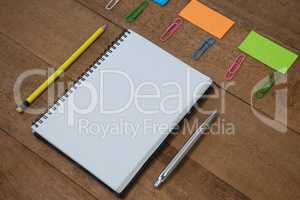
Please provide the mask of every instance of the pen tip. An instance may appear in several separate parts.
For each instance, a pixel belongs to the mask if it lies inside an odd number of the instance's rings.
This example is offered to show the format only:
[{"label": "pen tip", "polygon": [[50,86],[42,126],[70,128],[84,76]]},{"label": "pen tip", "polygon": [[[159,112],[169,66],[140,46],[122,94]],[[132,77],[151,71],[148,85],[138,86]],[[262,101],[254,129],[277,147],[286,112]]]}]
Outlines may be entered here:
[{"label": "pen tip", "polygon": [[154,187],[157,188],[160,186],[161,182],[161,180],[159,179],[154,183]]}]

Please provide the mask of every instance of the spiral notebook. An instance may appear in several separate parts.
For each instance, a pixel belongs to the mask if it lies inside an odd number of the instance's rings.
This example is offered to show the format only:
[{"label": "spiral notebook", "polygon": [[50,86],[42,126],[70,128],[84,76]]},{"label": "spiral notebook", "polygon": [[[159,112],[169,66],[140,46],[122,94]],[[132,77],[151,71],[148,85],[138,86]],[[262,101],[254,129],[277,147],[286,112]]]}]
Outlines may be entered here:
[{"label": "spiral notebook", "polygon": [[118,37],[97,60],[94,64],[90,66],[66,92],[32,125],[33,132],[42,138],[78,164],[118,194],[122,193],[137,175],[150,157],[155,152],[172,130],[184,117],[212,83],[211,79],[176,58],[132,30],[128,30]]}]

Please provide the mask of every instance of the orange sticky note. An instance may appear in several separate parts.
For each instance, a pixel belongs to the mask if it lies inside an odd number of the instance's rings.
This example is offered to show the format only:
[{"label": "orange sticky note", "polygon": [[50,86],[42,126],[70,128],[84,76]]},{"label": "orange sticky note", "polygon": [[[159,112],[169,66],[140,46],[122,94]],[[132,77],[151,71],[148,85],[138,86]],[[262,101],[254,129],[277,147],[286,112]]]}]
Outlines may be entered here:
[{"label": "orange sticky note", "polygon": [[179,15],[192,23],[197,26],[208,32],[216,37],[220,39],[224,36],[226,32],[228,32],[230,28],[234,25],[234,21],[224,16],[196,0],[192,0],[179,14]]}]

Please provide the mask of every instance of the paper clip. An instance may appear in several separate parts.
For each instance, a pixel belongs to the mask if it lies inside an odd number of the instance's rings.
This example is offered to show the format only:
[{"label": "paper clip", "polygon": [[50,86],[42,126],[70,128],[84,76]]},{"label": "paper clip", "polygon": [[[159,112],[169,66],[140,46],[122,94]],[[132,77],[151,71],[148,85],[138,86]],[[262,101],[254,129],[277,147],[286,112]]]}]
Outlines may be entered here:
[{"label": "paper clip", "polygon": [[135,21],[140,14],[148,7],[149,3],[149,1],[147,0],[145,0],[126,16],[125,19],[127,22],[131,22]]},{"label": "paper clip", "polygon": [[193,53],[192,57],[195,61],[199,60],[204,53],[211,47],[215,44],[216,40],[215,42],[215,39],[211,38],[208,38],[202,45],[202,46]]},{"label": "paper clip", "polygon": [[240,68],[242,63],[243,63],[246,58],[246,55],[242,54],[240,55],[239,55],[231,65],[229,65],[228,69],[225,75],[225,80],[232,80],[234,76]]},{"label": "paper clip", "polygon": [[275,74],[271,73],[266,81],[262,83],[262,84],[259,88],[254,94],[254,96],[258,99],[260,99],[264,97],[266,93],[270,90],[275,83],[274,75]]},{"label": "paper clip", "polygon": [[161,36],[160,39],[163,43],[164,42],[168,40],[168,39],[174,35],[174,34],[182,24],[183,22],[184,21],[180,18],[176,18],[167,28]]},{"label": "paper clip", "polygon": [[113,0],[109,1],[110,2],[106,5],[105,9],[107,10],[111,10],[117,5],[120,0]]},{"label": "paper clip", "polygon": [[161,6],[165,6],[168,2],[170,0],[153,0],[153,2],[159,4]]}]

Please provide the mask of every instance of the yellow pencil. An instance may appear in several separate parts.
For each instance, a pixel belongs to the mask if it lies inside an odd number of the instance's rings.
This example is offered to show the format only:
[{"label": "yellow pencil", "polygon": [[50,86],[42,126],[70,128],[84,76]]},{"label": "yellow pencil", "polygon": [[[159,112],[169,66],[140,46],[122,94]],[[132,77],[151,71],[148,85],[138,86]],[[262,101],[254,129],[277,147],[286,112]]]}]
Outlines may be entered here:
[{"label": "yellow pencil", "polygon": [[76,61],[79,56],[94,42],[97,38],[101,36],[108,26],[106,25],[105,25],[101,27],[89,38],[67,59],[52,75],[48,77],[48,79],[33,92],[21,105],[18,105],[16,111],[21,113],[35,101],[48,87],[51,84],[65,71],[66,71],[74,61]]}]

